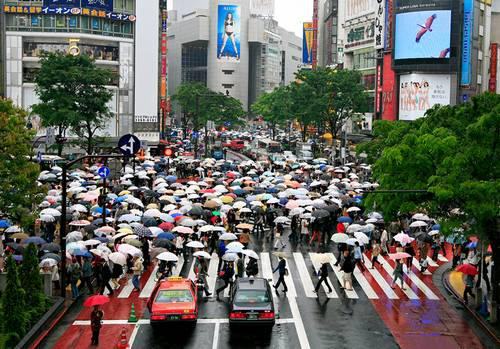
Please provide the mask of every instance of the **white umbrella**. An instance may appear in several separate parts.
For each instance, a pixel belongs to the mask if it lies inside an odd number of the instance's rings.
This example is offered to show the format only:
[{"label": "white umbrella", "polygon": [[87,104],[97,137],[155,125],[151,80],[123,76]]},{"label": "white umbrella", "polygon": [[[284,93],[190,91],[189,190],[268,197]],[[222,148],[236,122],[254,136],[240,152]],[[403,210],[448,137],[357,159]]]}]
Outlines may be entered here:
[{"label": "white umbrella", "polygon": [[82,242],[86,246],[90,246],[97,245],[101,244],[101,241],[94,239],[90,239]]},{"label": "white umbrella", "polygon": [[54,216],[50,215],[41,215],[40,218],[41,221],[44,222],[53,222],[57,219]]},{"label": "white umbrella", "polygon": [[163,232],[163,230],[161,228],[157,227],[149,227],[149,229],[154,237],[158,236],[159,234]]},{"label": "white umbrella", "polygon": [[76,212],[74,211],[79,212],[87,212],[88,210],[84,205],[80,204],[76,204],[70,207],[70,209],[71,211]]},{"label": "white umbrella", "polygon": [[347,211],[348,212],[357,212],[362,210],[358,207],[353,206],[353,207],[348,208]]},{"label": "white umbrella", "polygon": [[433,230],[429,232],[428,235],[431,236],[432,236],[440,234],[440,231],[438,230]]},{"label": "white umbrella", "polygon": [[351,234],[357,231],[359,231],[363,230],[363,226],[362,226],[358,224],[353,224],[349,226],[348,226],[346,230],[347,233],[351,233]]},{"label": "white umbrella", "polygon": [[159,260],[176,262],[178,261],[178,257],[174,254],[170,252],[162,252],[162,253],[155,257]]},{"label": "white umbrella", "polygon": [[369,239],[367,235],[366,235],[362,232],[355,232],[354,234],[355,238],[363,244],[367,244],[369,243]]},{"label": "white umbrella", "polygon": [[318,264],[323,264],[332,262],[331,261],[331,259],[327,254],[323,253],[318,253],[314,254],[311,254],[311,259]]},{"label": "white umbrella", "polygon": [[100,257],[103,258],[107,259],[108,257],[107,253],[104,251],[100,249],[92,249],[88,252],[90,252],[95,255]]},{"label": "white umbrella", "polygon": [[104,253],[108,255],[112,253],[112,252],[104,243],[100,245],[95,249],[103,251]]},{"label": "white umbrella", "polygon": [[46,208],[39,213],[42,215],[50,215],[56,217],[57,217],[61,216],[61,212],[53,208]]},{"label": "white umbrella", "polygon": [[188,227],[181,226],[177,226],[171,231],[174,232],[185,234],[192,234],[194,233],[193,229],[192,229]]},{"label": "white umbrella", "polygon": [[252,250],[242,250],[241,253],[247,256],[258,260],[259,258],[258,254],[254,251]]},{"label": "white umbrella", "polygon": [[126,214],[121,216],[120,216],[118,220],[120,222],[139,222],[141,219],[142,218],[138,216],[133,214]]},{"label": "white umbrella", "polygon": [[279,216],[281,217],[277,217],[274,221],[274,223],[279,224],[277,223],[282,224],[286,224],[290,223],[290,220],[288,218],[284,216]]},{"label": "white umbrella", "polygon": [[267,203],[270,204],[276,204],[280,202],[279,199],[276,198],[272,198],[268,200]]},{"label": "white umbrella", "polygon": [[51,267],[57,265],[58,263],[55,259],[49,258],[47,258],[43,260],[39,263],[40,268],[41,267],[43,267],[47,265],[47,266]]},{"label": "white umbrella", "polygon": [[180,221],[180,225],[182,226],[189,227],[193,227],[197,225],[197,224],[193,219],[189,218],[185,218]]},{"label": "white umbrella", "polygon": [[237,236],[235,234],[226,232],[227,233],[223,233],[219,238],[220,240],[229,241],[233,240],[237,240]]},{"label": "white umbrella", "polygon": [[379,220],[375,218],[370,218],[365,221],[367,223],[375,223]]},{"label": "white umbrella", "polygon": [[133,256],[138,255],[142,255],[142,254],[141,250],[131,245],[127,244],[121,244],[118,248],[118,252],[120,252],[124,254],[128,254]]},{"label": "white umbrella", "polygon": [[236,253],[228,252],[223,255],[222,260],[230,262],[233,262],[237,260],[238,258],[237,254]]},{"label": "white umbrella", "polygon": [[149,217],[158,217],[162,214],[161,213],[158,209],[148,209],[148,210],[144,212],[144,216]]},{"label": "white umbrella", "polygon": [[359,242],[357,239],[353,238],[348,238],[350,239],[346,240],[346,242],[348,245],[355,246],[356,242],[360,243]]},{"label": "white umbrella", "polygon": [[238,201],[233,204],[233,208],[238,209],[242,209],[240,208],[246,207],[246,203],[242,201]]},{"label": "white umbrella", "polygon": [[336,243],[346,243],[349,238],[350,237],[346,234],[342,233],[337,233],[332,235],[331,240]]},{"label": "white umbrella", "polygon": [[243,251],[244,247],[245,246],[241,243],[237,241],[234,241],[226,245],[226,247],[228,252],[239,253]]},{"label": "white umbrella", "polygon": [[409,227],[413,228],[418,227],[426,227],[427,225],[427,223],[423,221],[414,221],[416,222],[412,222]]},{"label": "white umbrella", "polygon": [[205,251],[198,251],[192,254],[194,255],[192,256],[197,257],[201,257],[207,259],[211,259],[211,257],[209,253]]},{"label": "white umbrella", "polygon": [[[114,252],[108,255],[110,261],[111,260],[113,263],[118,264],[123,266],[126,265],[126,259],[127,261],[126,255],[123,254],[119,252]],[[128,244],[127,246],[129,246]]]},{"label": "white umbrella", "polygon": [[66,237],[66,241],[68,242],[72,242],[79,241],[83,240],[83,236],[81,232],[77,231],[73,231],[73,232],[68,233]]},{"label": "white umbrella", "polygon": [[199,230],[201,232],[207,232],[214,231],[215,226],[211,225],[204,225],[206,226],[202,226]]},{"label": "white umbrella", "polygon": [[185,246],[192,248],[204,248],[203,242],[202,244],[200,241],[192,241],[186,244],[188,245]]},{"label": "white umbrella", "polygon": [[412,216],[413,221],[414,220],[427,221],[432,220],[426,215],[421,213],[417,213]]}]

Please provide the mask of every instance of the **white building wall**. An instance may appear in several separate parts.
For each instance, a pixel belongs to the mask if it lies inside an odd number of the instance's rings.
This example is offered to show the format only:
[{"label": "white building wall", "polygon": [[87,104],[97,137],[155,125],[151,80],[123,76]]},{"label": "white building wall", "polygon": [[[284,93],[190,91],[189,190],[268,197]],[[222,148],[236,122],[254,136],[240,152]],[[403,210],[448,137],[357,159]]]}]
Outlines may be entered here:
[{"label": "white building wall", "polygon": [[209,9],[209,0],[173,0],[173,10],[177,12],[177,20],[182,20],[184,16],[189,14],[197,10],[202,9]]}]

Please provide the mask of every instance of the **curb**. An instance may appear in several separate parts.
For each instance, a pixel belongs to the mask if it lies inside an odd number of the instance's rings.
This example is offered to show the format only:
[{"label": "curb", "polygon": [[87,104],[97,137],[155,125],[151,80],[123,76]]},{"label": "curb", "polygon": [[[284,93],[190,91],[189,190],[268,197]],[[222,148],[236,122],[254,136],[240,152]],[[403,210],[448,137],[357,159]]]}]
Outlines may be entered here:
[{"label": "curb", "polygon": [[485,321],[482,317],[478,315],[476,311],[465,303],[460,295],[455,292],[455,291],[449,282],[448,277],[449,274],[452,269],[448,267],[448,269],[443,272],[441,277],[441,281],[444,287],[449,294],[454,298],[466,309],[488,334],[500,347],[500,338],[496,334],[491,328],[488,322]]}]

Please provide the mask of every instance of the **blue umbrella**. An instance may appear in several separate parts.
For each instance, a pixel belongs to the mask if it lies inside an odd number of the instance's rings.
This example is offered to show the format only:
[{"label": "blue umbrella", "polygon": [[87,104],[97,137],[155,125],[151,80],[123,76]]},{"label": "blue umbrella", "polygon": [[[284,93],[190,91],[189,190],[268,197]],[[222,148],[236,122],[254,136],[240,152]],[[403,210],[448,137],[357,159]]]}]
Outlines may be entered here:
[{"label": "blue umbrella", "polygon": [[473,241],[475,242],[471,242],[465,246],[468,248],[476,248],[477,246],[477,241]]},{"label": "blue umbrella", "polygon": [[[100,214],[102,214],[103,210],[102,207],[95,207],[97,208],[93,209],[93,212]],[[106,209],[106,214],[110,214],[111,211],[108,209]]]},{"label": "blue umbrella", "polygon": [[432,226],[432,230],[440,230],[441,227],[440,224],[436,224]]},{"label": "blue umbrella", "polygon": [[268,190],[267,188],[267,193],[274,194],[279,192],[280,191],[276,188],[269,188]]},{"label": "blue umbrella", "polygon": [[246,193],[246,191],[242,189],[235,189],[233,193],[238,196],[244,196]]},{"label": "blue umbrella", "polygon": [[87,251],[81,250],[74,250],[73,255],[76,256],[89,257],[93,257],[91,253]]},{"label": "blue umbrella", "polygon": [[284,198],[280,198],[280,200],[279,204],[283,206],[287,204],[288,200],[287,198],[283,197]]},{"label": "blue umbrella", "polygon": [[36,245],[42,245],[46,243],[46,242],[43,238],[35,236],[27,238],[23,243],[25,244],[29,244],[32,243]]},{"label": "blue umbrella", "polygon": [[351,218],[346,216],[342,216],[337,219],[337,222],[342,223],[350,223],[348,224],[352,223],[352,219]]},{"label": "blue umbrella", "polygon": [[115,201],[116,202],[120,203],[126,200],[128,197],[129,196],[126,195],[118,197]]},{"label": "blue umbrella", "polygon": [[23,256],[21,255],[13,255],[13,259],[16,261],[18,261],[18,262],[23,260]]},{"label": "blue umbrella", "polygon": [[12,225],[6,220],[0,220],[0,229],[4,229],[9,227]]},{"label": "blue umbrella", "polygon": [[177,177],[172,175],[170,175],[165,178],[167,182],[173,182],[177,181]]},{"label": "blue umbrella", "polygon": [[157,237],[157,239],[162,239],[173,240],[175,237],[175,235],[169,232],[162,232],[164,233],[160,233]]},{"label": "blue umbrella", "polygon": [[179,216],[183,216],[182,215],[181,213],[176,213],[169,215],[173,218],[175,218]]},{"label": "blue umbrella", "polygon": [[99,241],[103,243],[108,243],[109,241],[109,239],[105,237],[94,237],[94,239]]}]

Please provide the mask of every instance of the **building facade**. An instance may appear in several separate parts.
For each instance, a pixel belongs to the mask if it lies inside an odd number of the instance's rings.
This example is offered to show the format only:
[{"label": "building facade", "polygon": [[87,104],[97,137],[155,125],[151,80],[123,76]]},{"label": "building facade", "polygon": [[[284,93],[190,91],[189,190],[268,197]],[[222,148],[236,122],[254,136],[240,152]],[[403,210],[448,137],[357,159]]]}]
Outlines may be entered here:
[{"label": "building facade", "polygon": [[[226,1],[211,0],[207,2],[199,1],[194,2],[192,7],[187,7],[182,0],[174,1],[173,9],[169,14],[168,54],[169,66],[169,91],[173,95],[180,84],[187,82],[201,82],[214,91],[226,93],[241,101],[245,110],[249,110],[250,106],[262,93],[271,91],[276,87],[287,84],[293,80],[294,74],[300,67],[302,50],[301,39],[280,27],[271,16],[265,16],[261,14],[273,14],[274,1],[260,1],[256,3],[242,0]],[[174,107],[177,116],[181,116],[181,111]]]}]

